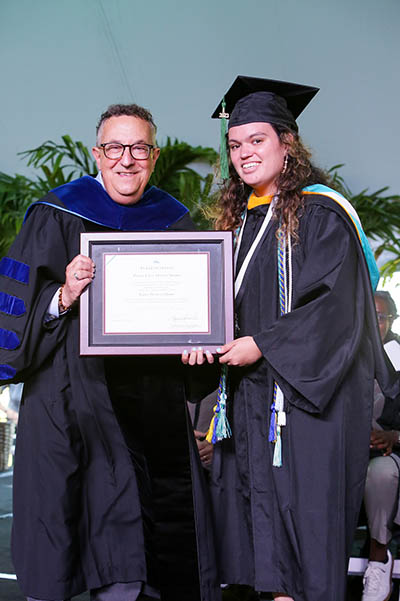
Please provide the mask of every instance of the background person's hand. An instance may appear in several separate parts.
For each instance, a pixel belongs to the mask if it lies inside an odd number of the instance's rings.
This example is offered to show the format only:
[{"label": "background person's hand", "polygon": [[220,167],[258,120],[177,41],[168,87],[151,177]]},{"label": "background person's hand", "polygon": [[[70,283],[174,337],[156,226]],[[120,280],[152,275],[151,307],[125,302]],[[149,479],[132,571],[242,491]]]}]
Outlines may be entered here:
[{"label": "background person's hand", "polygon": [[390,455],[392,451],[393,447],[398,441],[398,432],[394,431],[372,430],[371,435],[370,444],[371,448],[374,448],[383,451],[384,456]]},{"label": "background person's hand", "polygon": [[212,464],[213,450],[213,445],[205,439],[207,433],[201,432],[194,429],[194,434],[199,452],[200,458],[204,466],[208,467]]}]

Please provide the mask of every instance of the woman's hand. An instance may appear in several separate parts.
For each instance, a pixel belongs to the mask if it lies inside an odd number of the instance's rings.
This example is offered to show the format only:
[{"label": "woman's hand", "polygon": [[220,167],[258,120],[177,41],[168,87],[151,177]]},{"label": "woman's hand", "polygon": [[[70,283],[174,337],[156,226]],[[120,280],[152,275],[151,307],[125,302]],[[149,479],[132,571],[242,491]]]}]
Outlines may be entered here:
[{"label": "woman's hand", "polygon": [[195,347],[197,348],[192,348],[190,352],[185,349],[181,356],[182,363],[186,365],[202,365],[206,360],[210,364],[214,363],[214,358],[212,354],[209,350],[203,351],[202,347]]},{"label": "woman's hand", "polygon": [[78,299],[84,290],[93,280],[95,273],[95,265],[91,258],[82,255],[78,255],[66,266],[66,279],[62,291],[62,296],[61,301],[65,308],[70,308]]},{"label": "woman's hand", "polygon": [[226,364],[232,366],[244,367],[253,364],[262,357],[262,353],[251,336],[246,336],[241,338],[236,339],[217,350],[220,355],[219,360],[220,364]]},{"label": "woman's hand", "polygon": [[392,451],[393,446],[397,444],[398,440],[399,433],[396,431],[372,430],[371,435],[370,443],[370,447],[383,451],[384,456],[390,455]]}]

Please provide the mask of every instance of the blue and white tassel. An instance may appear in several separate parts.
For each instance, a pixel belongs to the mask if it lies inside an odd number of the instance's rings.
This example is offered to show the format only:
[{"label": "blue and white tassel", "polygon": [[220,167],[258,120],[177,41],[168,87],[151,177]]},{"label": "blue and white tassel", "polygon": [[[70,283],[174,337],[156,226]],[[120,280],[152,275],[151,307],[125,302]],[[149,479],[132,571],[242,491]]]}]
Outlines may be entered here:
[{"label": "blue and white tassel", "polygon": [[[291,311],[292,295],[292,257],[291,238],[289,233],[287,236],[280,232],[278,242],[278,275],[280,312],[281,316]],[[284,396],[276,381],[274,383],[273,401],[271,407],[271,416],[269,434],[269,441],[275,443],[273,459],[273,467],[282,467],[282,443],[281,428],[286,426],[286,413],[284,409]]]},{"label": "blue and white tassel", "polygon": [[210,443],[214,444],[226,438],[231,437],[231,431],[226,412],[227,390],[227,377],[228,369],[226,365],[223,365],[221,372],[220,381],[217,396],[217,404],[213,407],[214,414],[210,424],[210,426],[205,439]]}]

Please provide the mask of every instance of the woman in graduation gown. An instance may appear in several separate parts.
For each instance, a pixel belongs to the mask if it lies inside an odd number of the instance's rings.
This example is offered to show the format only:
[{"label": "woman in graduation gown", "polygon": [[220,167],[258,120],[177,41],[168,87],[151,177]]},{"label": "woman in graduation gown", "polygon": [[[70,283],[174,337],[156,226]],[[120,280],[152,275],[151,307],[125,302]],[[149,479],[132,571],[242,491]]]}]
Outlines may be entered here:
[{"label": "woman in graduation gown", "polygon": [[214,115],[228,118],[229,176],[222,191],[217,228],[236,232],[235,271],[236,339],[221,348],[219,361],[227,370],[226,422],[224,422],[224,395],[220,396],[213,436],[216,443],[213,466],[212,489],[223,583],[251,584],[257,591],[272,592],[275,599],[302,601],[342,601],[345,597],[347,562],[362,496],[369,452],[369,438],[375,373],[390,396],[395,396],[398,386],[382,353],[373,302],[371,276],[376,286],[378,271],[354,208],[342,197],[327,186],[323,173],[314,167],[300,139],[295,119],[315,94],[318,89],[268,80],[239,77]]}]

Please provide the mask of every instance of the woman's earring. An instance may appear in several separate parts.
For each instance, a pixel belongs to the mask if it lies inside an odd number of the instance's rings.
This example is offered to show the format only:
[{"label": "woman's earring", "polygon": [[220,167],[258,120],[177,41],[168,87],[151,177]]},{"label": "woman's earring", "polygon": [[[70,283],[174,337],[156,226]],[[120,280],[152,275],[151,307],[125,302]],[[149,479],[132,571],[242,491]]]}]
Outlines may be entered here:
[{"label": "woman's earring", "polygon": [[285,174],[286,170],[287,170],[288,160],[288,155],[285,155],[285,157],[282,171],[281,172],[282,175]]}]

